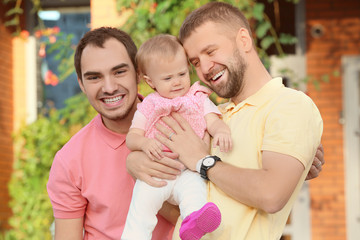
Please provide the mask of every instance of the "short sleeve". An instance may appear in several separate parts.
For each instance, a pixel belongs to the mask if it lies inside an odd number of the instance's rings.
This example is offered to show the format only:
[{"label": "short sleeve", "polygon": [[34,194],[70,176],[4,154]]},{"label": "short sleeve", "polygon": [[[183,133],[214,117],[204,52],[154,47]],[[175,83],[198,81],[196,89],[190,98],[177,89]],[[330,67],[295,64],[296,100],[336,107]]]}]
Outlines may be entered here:
[{"label": "short sleeve", "polygon": [[216,105],[207,97],[206,99],[205,97],[204,104],[204,116],[208,114],[209,113],[214,113],[220,115],[221,115],[221,113]]},{"label": "short sleeve", "polygon": [[130,128],[136,128],[141,129],[145,131],[146,127],[146,124],[147,120],[144,114],[143,115],[140,111],[136,111],[133,118],[132,122],[132,126],[131,124]]},{"label": "short sleeve", "polygon": [[54,217],[66,219],[77,218],[84,216],[85,210],[87,205],[87,201],[81,194],[81,190],[78,186],[81,184],[80,179],[76,180],[73,172],[77,168],[71,169],[65,164],[58,151],[55,157],[50,171],[49,179],[47,185],[47,190],[53,207]]},{"label": "short sleeve", "polygon": [[323,127],[323,123],[318,109],[309,97],[302,93],[303,94],[297,94],[295,97],[291,96],[286,97],[276,103],[274,109],[266,118],[262,150],[272,151],[292,156],[296,158],[306,167],[313,158],[317,148],[320,143]]}]

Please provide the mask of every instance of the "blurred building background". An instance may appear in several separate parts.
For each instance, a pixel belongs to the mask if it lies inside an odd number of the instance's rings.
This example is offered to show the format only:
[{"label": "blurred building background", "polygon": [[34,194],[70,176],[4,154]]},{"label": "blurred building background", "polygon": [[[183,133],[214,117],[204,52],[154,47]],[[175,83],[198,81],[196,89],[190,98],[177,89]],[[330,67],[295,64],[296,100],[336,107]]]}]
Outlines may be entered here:
[{"label": "blurred building background", "polygon": [[[273,55],[270,71],[273,76],[284,75],[281,69],[286,67],[292,70],[292,75],[286,74],[289,86],[294,86],[300,78],[310,80],[307,84],[302,81],[298,87],[309,95],[318,106],[324,121],[324,131],[322,141],[325,151],[326,162],[319,178],[306,183],[294,208],[283,238],[291,240],[355,240],[360,239],[360,0],[300,0],[298,4],[293,5],[284,0],[276,0],[269,4],[264,0],[265,7],[270,13],[279,10],[281,14],[272,16],[275,25],[281,23],[278,27],[296,35],[299,41],[294,47],[285,48],[288,57],[279,59]],[[12,211],[8,204],[10,200],[8,185],[12,174],[15,155],[13,140],[13,134],[18,132],[24,124],[29,124],[35,121],[44,108],[64,108],[64,100],[80,92],[74,73],[70,74],[62,81],[56,82],[58,74],[56,55],[48,51],[45,56],[41,56],[41,36],[36,36],[38,23],[34,15],[32,1],[19,1],[24,12],[20,18],[21,29],[26,29],[18,36],[12,36],[16,29],[5,26],[6,18],[5,14],[12,6],[0,3],[0,70],[1,74],[0,89],[0,233],[11,227],[8,221],[12,215]],[[42,16],[44,27],[57,30],[56,26],[64,33],[73,35],[70,44],[75,45],[84,33],[90,29],[101,26],[121,26],[126,23],[127,18],[133,14],[131,10],[117,11],[116,0],[40,0],[43,12],[56,11],[55,15]],[[51,34],[42,32],[43,36]]]}]

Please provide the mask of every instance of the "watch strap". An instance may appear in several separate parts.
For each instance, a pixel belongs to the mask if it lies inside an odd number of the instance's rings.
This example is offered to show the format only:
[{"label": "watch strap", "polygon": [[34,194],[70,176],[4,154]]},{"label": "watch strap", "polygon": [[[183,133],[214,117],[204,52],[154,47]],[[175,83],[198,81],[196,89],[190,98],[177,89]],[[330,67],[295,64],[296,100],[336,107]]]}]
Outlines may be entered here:
[{"label": "watch strap", "polygon": [[213,165],[211,166],[206,166],[203,164],[201,164],[200,171],[200,176],[206,180],[210,180],[209,179],[207,175],[207,171],[214,166],[215,166],[217,161],[221,161],[221,159],[215,155],[211,156],[207,156],[202,159],[202,163],[205,159],[209,158],[213,158],[215,160]]}]

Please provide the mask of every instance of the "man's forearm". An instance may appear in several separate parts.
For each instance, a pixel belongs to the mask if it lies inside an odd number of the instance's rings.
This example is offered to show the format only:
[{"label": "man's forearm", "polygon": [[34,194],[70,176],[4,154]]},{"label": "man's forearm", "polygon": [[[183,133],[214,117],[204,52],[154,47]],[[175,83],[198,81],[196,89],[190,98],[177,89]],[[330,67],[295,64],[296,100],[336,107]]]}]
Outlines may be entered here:
[{"label": "man's forearm", "polygon": [[208,177],[216,186],[236,200],[246,205],[261,209],[267,212],[272,213],[276,212],[282,209],[289,199],[301,176],[304,168],[298,160],[294,159],[286,164],[279,167],[279,163],[283,161],[279,159],[267,161],[272,163],[268,167],[266,162],[262,169],[254,169],[238,168],[220,161],[212,168],[208,172]]}]

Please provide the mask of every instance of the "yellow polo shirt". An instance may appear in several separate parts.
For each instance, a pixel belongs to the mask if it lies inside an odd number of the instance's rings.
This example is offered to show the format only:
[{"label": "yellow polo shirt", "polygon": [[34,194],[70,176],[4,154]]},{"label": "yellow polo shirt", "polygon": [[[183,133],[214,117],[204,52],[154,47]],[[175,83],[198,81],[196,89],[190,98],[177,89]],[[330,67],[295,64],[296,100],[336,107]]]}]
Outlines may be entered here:
[{"label": "yellow polo shirt", "polygon": [[301,91],[297,91],[283,86],[281,78],[274,78],[253,95],[237,105],[231,102],[218,107],[223,113],[223,120],[230,126],[233,142],[233,150],[228,153],[222,153],[216,148],[211,153],[218,156],[225,162],[243,168],[258,169],[262,167],[262,151],[266,150],[289,155],[296,158],[304,165],[305,169],[297,186],[289,201],[282,210],[274,214],[270,214],[243,204],[231,198],[210,181],[208,185],[209,201],[216,203],[222,214],[222,222],[219,228],[211,234],[206,235],[203,239],[229,240],[240,240],[244,239],[255,240],[266,240],[271,239],[278,240],[281,236],[292,207],[312,163],[317,147],[320,143],[323,127],[322,119],[317,108],[311,99]]},{"label": "yellow polo shirt", "polygon": [[[252,240],[276,240],[280,238],[294,202],[310,168],[322,135],[323,125],[319,111],[311,99],[302,92],[284,87],[281,78],[274,78],[265,85],[256,93],[237,105],[231,102],[218,106],[223,114],[223,120],[227,123],[231,130],[233,145],[232,151],[227,153],[220,152],[217,148],[212,150],[212,154],[219,156],[225,162],[241,168],[260,169],[262,165],[262,151],[264,150],[276,152],[292,156],[299,160],[305,167],[303,174],[295,190],[286,206],[280,211],[274,214],[270,214],[243,204],[231,198],[215,185],[209,181],[208,186],[208,198],[218,206],[222,214],[222,222],[218,229],[211,233],[206,235],[201,239],[224,240],[241,240],[245,239]],[[172,239],[177,239],[180,222],[179,220]]]}]

